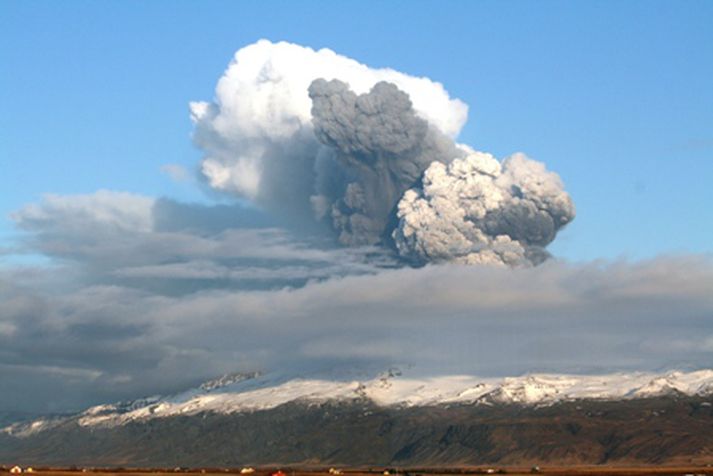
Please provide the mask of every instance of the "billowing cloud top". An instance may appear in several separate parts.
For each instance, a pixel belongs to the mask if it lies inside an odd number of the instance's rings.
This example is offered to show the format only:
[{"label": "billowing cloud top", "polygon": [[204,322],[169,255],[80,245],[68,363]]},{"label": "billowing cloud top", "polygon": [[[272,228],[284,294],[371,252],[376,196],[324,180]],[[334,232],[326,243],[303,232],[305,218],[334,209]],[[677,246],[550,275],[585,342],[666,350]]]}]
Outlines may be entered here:
[{"label": "billowing cloud top", "polygon": [[[389,69],[374,69],[327,49],[316,50],[287,42],[273,43],[265,39],[239,50],[218,84],[214,103],[197,102],[191,103],[191,115],[196,124],[195,141],[207,153],[202,165],[202,171],[212,187],[261,201],[268,201],[276,185],[269,175],[274,167],[291,167],[290,161],[294,160],[288,149],[296,146],[309,148],[308,143],[313,141],[311,115],[312,103],[308,95],[308,89],[313,80],[318,78],[343,80],[356,94],[367,93],[377,82],[386,81],[396,85],[410,96],[417,114],[451,137],[457,136],[467,117],[467,105],[456,99],[451,99],[442,85],[427,78],[414,77]],[[275,148],[284,148],[280,157],[274,156]]]}]

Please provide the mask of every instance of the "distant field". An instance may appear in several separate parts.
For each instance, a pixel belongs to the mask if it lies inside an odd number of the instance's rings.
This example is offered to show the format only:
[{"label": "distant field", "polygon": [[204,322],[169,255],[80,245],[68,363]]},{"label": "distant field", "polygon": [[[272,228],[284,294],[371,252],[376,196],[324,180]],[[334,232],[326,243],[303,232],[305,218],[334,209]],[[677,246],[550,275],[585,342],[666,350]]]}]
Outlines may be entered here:
[{"label": "distant field", "polygon": [[[586,476],[629,476],[652,475],[664,476],[701,475],[713,475],[713,467],[690,467],[680,466],[658,467],[653,466],[621,467],[541,467],[537,473],[529,467],[510,467],[484,466],[482,467],[446,469],[414,469],[392,472],[391,475],[410,476],[428,475],[433,476],[452,476],[456,474],[472,475],[487,474],[530,475],[536,474]],[[104,469],[82,470],[36,470],[31,473],[22,473],[40,476],[68,476],[89,475],[112,476],[175,476],[179,474],[214,476],[219,476],[227,474],[239,474],[239,469],[218,469],[212,468],[203,470],[197,469],[170,471],[163,469]],[[287,476],[329,476],[329,472],[325,470],[312,470],[281,468]],[[369,476],[382,475],[384,470],[342,469],[345,476]],[[259,469],[250,476],[270,476],[275,469]],[[9,471],[0,471],[0,473],[10,475]]]}]

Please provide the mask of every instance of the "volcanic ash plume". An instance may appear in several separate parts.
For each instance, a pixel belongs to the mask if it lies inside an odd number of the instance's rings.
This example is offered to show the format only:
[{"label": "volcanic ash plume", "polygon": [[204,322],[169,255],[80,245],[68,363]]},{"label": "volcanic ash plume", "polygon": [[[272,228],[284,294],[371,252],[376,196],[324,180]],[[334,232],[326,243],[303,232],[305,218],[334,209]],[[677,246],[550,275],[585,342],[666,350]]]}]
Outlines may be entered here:
[{"label": "volcanic ash plume", "polygon": [[[357,95],[349,89],[348,85],[338,80],[317,79],[310,85],[309,94],[312,101],[312,114],[315,135],[320,142],[333,150],[337,162],[343,169],[342,176],[344,183],[339,197],[332,202],[330,212],[334,228],[338,231],[340,243],[351,245],[374,244],[381,240],[389,225],[390,215],[403,193],[417,182],[426,168],[434,161],[450,162],[453,158],[465,155],[449,138],[416,115],[408,95],[391,83],[379,82],[368,93]],[[331,201],[327,195],[322,195],[322,201]]]},{"label": "volcanic ash plume", "polygon": [[415,263],[453,261],[468,264],[500,264],[514,266],[536,264],[549,257],[544,247],[553,240],[558,230],[571,221],[575,215],[574,203],[565,191],[558,175],[545,169],[544,164],[529,159],[522,154],[515,154],[500,164],[491,154],[473,153],[465,158],[455,160],[447,165],[435,161],[424,173],[422,186],[408,190],[398,204],[399,224],[393,235],[399,254]]},{"label": "volcanic ash plume", "polygon": [[393,246],[404,260],[417,265],[430,262],[497,263],[514,266],[540,263],[549,256],[544,248],[574,216],[574,207],[557,175],[519,154],[500,163],[491,156],[454,142],[467,116],[467,105],[450,97],[442,85],[427,78],[417,78],[389,69],[374,69],[325,49],[317,51],[297,45],[262,40],[239,50],[218,84],[214,102],[192,102],[191,112],[195,127],[193,140],[205,152],[200,169],[205,183],[213,189],[245,199],[289,226],[316,231],[332,228],[339,242],[347,246],[378,245]]}]

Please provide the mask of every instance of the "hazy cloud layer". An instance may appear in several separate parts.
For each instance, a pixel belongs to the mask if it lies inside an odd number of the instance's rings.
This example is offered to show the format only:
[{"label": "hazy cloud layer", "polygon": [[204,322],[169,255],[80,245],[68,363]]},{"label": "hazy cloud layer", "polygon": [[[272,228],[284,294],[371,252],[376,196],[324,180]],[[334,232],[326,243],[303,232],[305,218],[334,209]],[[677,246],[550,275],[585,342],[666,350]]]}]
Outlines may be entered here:
[{"label": "hazy cloud layer", "polygon": [[[517,269],[463,266],[455,264],[395,269],[355,268],[336,262],[310,262],[302,267],[261,265],[258,272],[242,263],[183,259],[175,264],[136,266],[101,263],[105,284],[87,283],[85,268],[94,269],[92,254],[74,254],[83,258],[58,269],[4,271],[0,277],[0,370],[14,384],[0,396],[0,408],[34,410],[77,408],[85,404],[171,391],[227,371],[263,369],[302,373],[317,369],[361,366],[384,367],[397,363],[412,364],[423,373],[467,373],[485,375],[511,375],[530,371],[591,372],[708,366],[713,356],[709,342],[713,336],[713,262],[703,257],[662,258],[642,263],[598,263],[575,265],[552,261],[538,267]],[[253,287],[221,282],[231,273],[246,277]],[[202,281],[198,286],[181,286],[187,278]],[[129,275],[125,281],[110,279],[116,273]],[[294,286],[276,285],[281,280],[300,283]],[[147,287],[140,277],[161,283]],[[320,268],[331,278],[315,278]],[[267,284],[253,285],[262,279],[267,272]],[[102,281],[97,274],[90,281]]]},{"label": "hazy cloud layer", "polygon": [[309,280],[363,272],[372,272],[381,267],[394,265],[394,259],[382,250],[369,248],[351,249],[336,247],[322,237],[296,233],[276,226],[273,219],[255,209],[241,206],[184,204],[166,199],[158,199],[132,194],[108,191],[100,191],[92,195],[62,196],[48,195],[38,204],[31,204],[14,213],[13,217],[18,227],[27,233],[22,243],[26,252],[39,252],[81,273],[81,279],[88,284],[126,285],[166,293],[222,287],[260,288],[303,284]]},{"label": "hazy cloud layer", "polygon": [[[269,224],[250,210],[190,205],[101,191],[95,195],[51,197],[17,212],[14,219],[27,233],[24,247],[56,258],[52,267],[5,269],[0,276],[0,372],[14,384],[0,395],[0,408],[8,410],[64,410],[98,402],[172,391],[227,371],[260,369],[302,373],[324,368],[383,367],[397,363],[412,364],[423,373],[468,373],[484,375],[507,375],[533,371],[593,372],[706,366],[712,357],[713,317],[713,261],[700,257],[662,258],[641,263],[605,263],[569,264],[552,261],[538,267],[517,269],[463,266],[455,264],[431,265],[421,268],[394,268],[392,259],[372,248],[344,249],[304,241]],[[242,213],[252,228],[218,226],[227,217]]]}]

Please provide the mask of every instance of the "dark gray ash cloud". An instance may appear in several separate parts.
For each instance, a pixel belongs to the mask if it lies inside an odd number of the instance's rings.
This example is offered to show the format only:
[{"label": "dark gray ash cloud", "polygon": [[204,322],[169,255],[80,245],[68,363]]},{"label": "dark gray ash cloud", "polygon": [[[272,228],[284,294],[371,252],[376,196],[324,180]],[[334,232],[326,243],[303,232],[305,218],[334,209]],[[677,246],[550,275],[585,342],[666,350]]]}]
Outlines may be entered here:
[{"label": "dark gray ash cloud", "polygon": [[465,153],[456,147],[452,140],[417,116],[408,95],[391,83],[379,82],[368,93],[357,95],[343,81],[316,79],[310,86],[314,132],[319,141],[334,150],[336,161],[345,168],[340,177],[344,180],[341,189],[342,197],[325,197],[333,200],[330,210],[333,224],[339,234],[339,241],[347,245],[375,244],[390,234],[389,226],[395,206],[405,191],[418,182],[423,172],[433,161],[448,162]]},{"label": "dark gray ash cloud", "polygon": [[546,247],[575,216],[574,204],[557,175],[522,154],[516,154],[499,163],[494,157],[460,147],[414,112],[409,96],[391,83],[379,82],[368,93],[357,95],[343,81],[316,79],[310,86],[314,132],[318,140],[332,151],[332,164],[327,157],[322,160],[330,188],[318,197],[322,213],[330,218],[342,244],[353,246],[368,244],[394,245],[402,258],[417,265],[433,262],[453,261],[468,264],[489,264],[513,266],[537,265],[549,257]]}]

